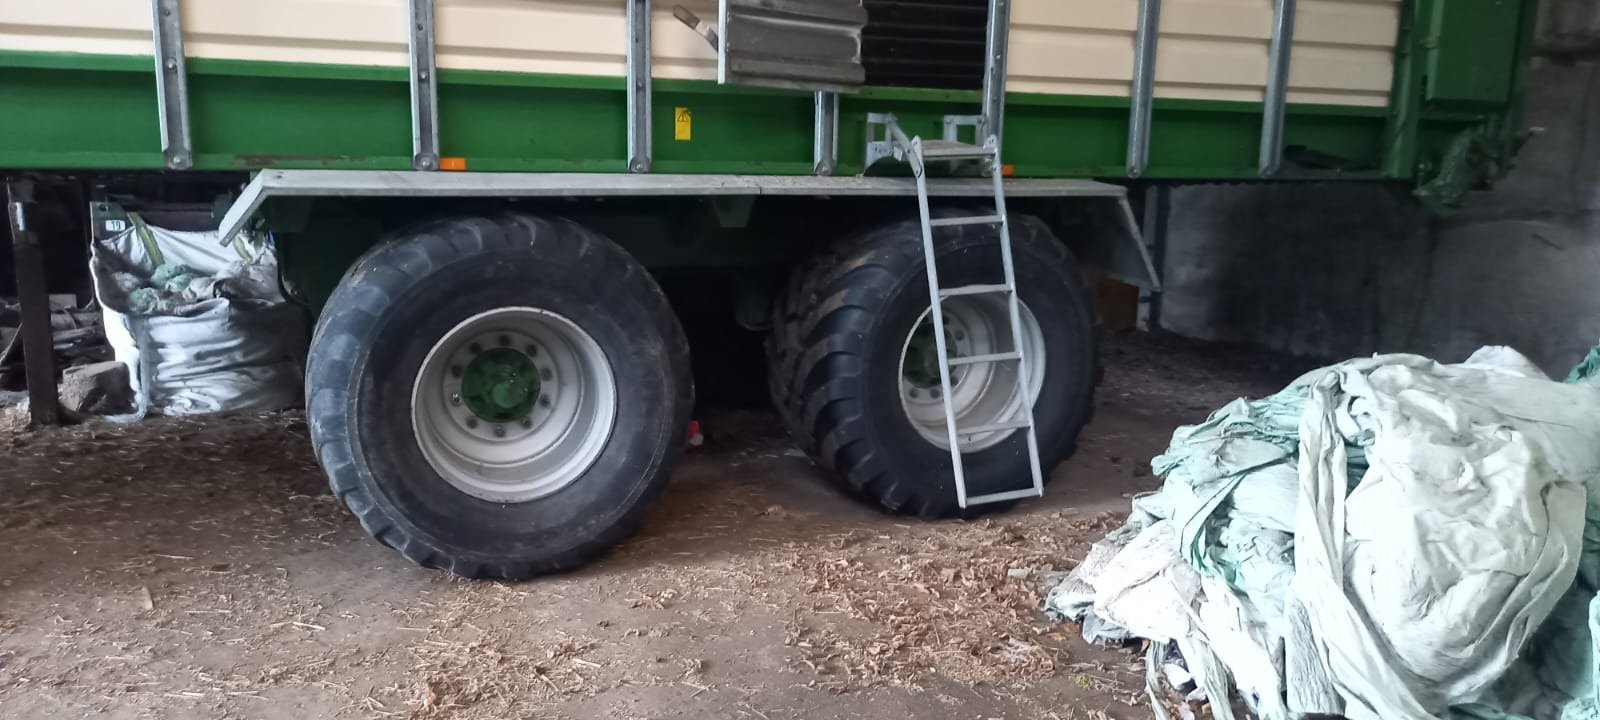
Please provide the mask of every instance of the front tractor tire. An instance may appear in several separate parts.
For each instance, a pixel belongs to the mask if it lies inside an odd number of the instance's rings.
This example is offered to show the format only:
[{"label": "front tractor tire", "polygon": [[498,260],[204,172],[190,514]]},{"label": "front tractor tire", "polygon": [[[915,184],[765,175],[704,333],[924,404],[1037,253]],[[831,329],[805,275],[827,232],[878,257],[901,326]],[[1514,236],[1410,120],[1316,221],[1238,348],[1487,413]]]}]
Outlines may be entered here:
[{"label": "front tractor tire", "polygon": [[[786,290],[775,303],[773,330],[767,341],[770,394],[792,437],[818,465],[834,472],[849,490],[891,511],[931,518],[964,515],[955,490],[932,325],[920,227],[915,220],[884,225],[825,248],[793,271]],[[1074,451],[1079,433],[1091,418],[1097,371],[1096,331],[1089,294],[1068,248],[1035,217],[1012,215],[1012,241],[1022,318],[1022,349],[1032,376],[1026,388],[1016,381],[1015,364],[986,363],[952,368],[952,398],[959,428],[983,426],[1020,417],[1023,391],[1032,394],[1041,464],[1048,481],[1050,470]],[[979,495],[1027,488],[1031,482],[1025,430],[1006,430],[963,438],[963,462],[969,495]],[[945,338],[952,357],[988,355],[1013,351],[1006,298],[998,294],[950,297],[944,301]],[[943,288],[1003,282],[998,231],[987,226],[960,226],[935,233],[935,255]]]},{"label": "front tractor tire", "polygon": [[307,410],[312,440],[333,491],[372,536],[417,563],[473,578],[521,579],[579,566],[634,532],[677,461],[693,400],[686,339],[661,290],[643,267],[613,242],[573,222],[522,214],[437,220],[400,233],[371,250],[352,267],[325,306],[311,345],[307,371]]}]

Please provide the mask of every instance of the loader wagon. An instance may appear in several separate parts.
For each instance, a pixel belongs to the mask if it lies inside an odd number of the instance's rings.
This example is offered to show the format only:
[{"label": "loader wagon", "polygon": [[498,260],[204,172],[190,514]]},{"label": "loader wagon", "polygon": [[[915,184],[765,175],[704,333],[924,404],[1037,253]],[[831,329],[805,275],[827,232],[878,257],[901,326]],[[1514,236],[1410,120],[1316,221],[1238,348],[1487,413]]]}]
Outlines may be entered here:
[{"label": "loader wagon", "polygon": [[[274,243],[284,289],[316,318],[306,361],[305,402],[314,449],[335,493],[373,537],[417,563],[472,577],[523,578],[579,565],[630,534],[678,461],[694,398],[689,342],[658,280],[675,269],[722,273],[735,292],[725,312],[766,334],[769,394],[795,442],[851,492],[889,511],[930,518],[967,515],[1038,495],[1091,416],[1098,365],[1085,266],[1154,289],[1159,285],[1140,223],[1147,192],[1183,182],[1340,181],[1407,185],[1425,205],[1444,210],[1504,171],[1516,152],[1536,0],[684,0],[77,0],[0,3],[0,157],[25,304],[38,289],[25,268],[38,251],[41,205],[84,192],[71,209],[98,236],[122,227],[133,212]],[[30,369],[29,385],[52,384],[47,366]]]}]

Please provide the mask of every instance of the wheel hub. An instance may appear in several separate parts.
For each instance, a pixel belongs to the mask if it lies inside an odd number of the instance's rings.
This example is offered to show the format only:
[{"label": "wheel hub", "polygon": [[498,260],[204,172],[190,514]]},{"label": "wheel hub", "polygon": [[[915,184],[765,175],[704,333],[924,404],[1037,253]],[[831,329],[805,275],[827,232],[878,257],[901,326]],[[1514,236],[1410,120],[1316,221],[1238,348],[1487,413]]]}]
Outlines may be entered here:
[{"label": "wheel hub", "polygon": [[538,370],[531,357],[521,351],[502,347],[479,352],[465,368],[462,379],[461,395],[466,406],[475,416],[487,422],[498,423],[518,422],[530,416],[540,395],[541,383]]},{"label": "wheel hub", "polygon": [[[1019,382],[1018,364],[1014,361],[968,364],[950,368],[950,404],[960,428],[993,424],[1017,419],[1030,403],[1025,398],[1037,398],[1042,386],[1045,357],[1042,330],[1025,304],[1021,309],[1022,351],[1030,370],[1026,389]],[[931,310],[925,312],[909,332],[902,352],[900,392],[901,405],[913,428],[929,442],[944,449],[950,447]],[[947,300],[943,307],[943,335],[950,358],[1004,353],[1015,349],[1010,327],[1009,302],[1002,298],[958,297]],[[972,453],[998,444],[1017,431],[1005,430],[960,437],[963,450]]]},{"label": "wheel hub", "polygon": [[617,413],[618,390],[606,354],[585,330],[561,315],[537,308],[511,307],[486,312],[468,319],[444,334],[425,358],[412,391],[412,424],[423,456],[442,479],[463,492],[482,499],[504,503],[526,502],[554,493],[579,478],[599,456],[609,440]]}]

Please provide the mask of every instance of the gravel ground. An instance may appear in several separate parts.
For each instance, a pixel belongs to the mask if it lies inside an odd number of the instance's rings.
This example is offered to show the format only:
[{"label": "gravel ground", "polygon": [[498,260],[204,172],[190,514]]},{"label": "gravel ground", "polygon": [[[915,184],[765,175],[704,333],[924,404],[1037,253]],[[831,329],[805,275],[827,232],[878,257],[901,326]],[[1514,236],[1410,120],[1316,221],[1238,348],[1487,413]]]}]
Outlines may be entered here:
[{"label": "gravel ground", "polygon": [[1097,416],[1075,457],[1058,470],[1046,498],[977,522],[922,523],[876,513],[833,490],[763,413],[723,413],[702,419],[712,442],[686,459],[642,534],[582,571],[520,584],[469,582],[417,568],[370,540],[327,493],[300,414],[150,420],[134,426],[91,425],[31,432],[0,426],[0,604],[0,718],[539,718],[838,718],[903,716],[969,718],[1143,718],[1140,666],[1135,651],[1091,648],[1038,611],[1040,577],[1070,568],[1093,541],[1120,521],[1132,493],[1153,488],[1147,460],[1164,447],[1172,429],[1237,396],[1270,393],[1305,364],[1146,336],[1123,336],[1109,341]]}]

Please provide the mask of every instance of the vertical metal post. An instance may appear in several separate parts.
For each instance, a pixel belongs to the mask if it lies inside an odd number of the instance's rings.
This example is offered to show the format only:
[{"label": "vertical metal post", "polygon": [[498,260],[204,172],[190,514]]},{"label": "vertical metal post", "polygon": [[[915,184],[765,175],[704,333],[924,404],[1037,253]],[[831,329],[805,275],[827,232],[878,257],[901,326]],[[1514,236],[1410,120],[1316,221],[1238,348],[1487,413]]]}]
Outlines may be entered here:
[{"label": "vertical metal post", "polygon": [[815,98],[814,145],[814,174],[821,176],[830,176],[834,173],[837,163],[839,97],[837,93],[827,92],[816,92]]},{"label": "vertical metal post", "polygon": [[[989,0],[989,10],[987,31],[985,67],[983,82],[983,102],[982,111],[983,121],[982,136],[993,136],[998,144],[1003,137],[1003,123],[1008,47],[1010,0]],[[984,139],[980,136],[979,143]]]},{"label": "vertical metal post", "polygon": [[1285,110],[1294,34],[1296,5],[1295,0],[1276,0],[1274,26],[1270,49],[1268,76],[1264,99],[1263,122],[1259,163],[1259,174],[1263,177],[1269,177],[1277,174],[1281,166],[1284,138]]},{"label": "vertical metal post", "polygon": [[626,13],[629,37],[626,52],[626,67],[628,128],[627,132],[628,168],[630,172],[639,173],[650,172],[652,162],[651,27],[651,13],[650,0],[628,0]]},{"label": "vertical metal post", "polygon": [[[1171,209],[1171,188],[1160,184],[1151,184],[1146,190],[1144,196],[1142,236],[1156,279],[1160,281],[1165,270],[1165,261]],[[1161,311],[1162,289],[1156,288],[1140,290],[1138,326],[1140,330],[1152,331],[1161,329]]]},{"label": "vertical metal post", "polygon": [[409,0],[409,22],[410,88],[412,119],[413,165],[415,170],[436,170],[439,166],[439,147],[434,9],[433,0]]},{"label": "vertical metal post", "polygon": [[193,164],[189,108],[187,94],[186,71],[179,0],[155,0],[152,4],[154,56],[156,65],[158,114],[164,162],[169,169],[180,170],[190,168]]},{"label": "vertical metal post", "polygon": [[1148,166],[1151,122],[1153,111],[1153,96],[1160,22],[1161,0],[1140,0],[1139,21],[1135,37],[1135,57],[1131,95],[1130,123],[1127,157],[1127,174],[1129,178],[1140,178]]},{"label": "vertical metal post", "polygon": [[59,423],[58,393],[53,364],[53,344],[42,250],[36,230],[30,226],[28,212],[34,199],[32,183],[27,181],[7,181],[5,185],[9,223],[13,244],[14,267],[21,312],[20,338],[24,354],[25,378],[29,396],[31,420],[33,425],[54,425]]}]

